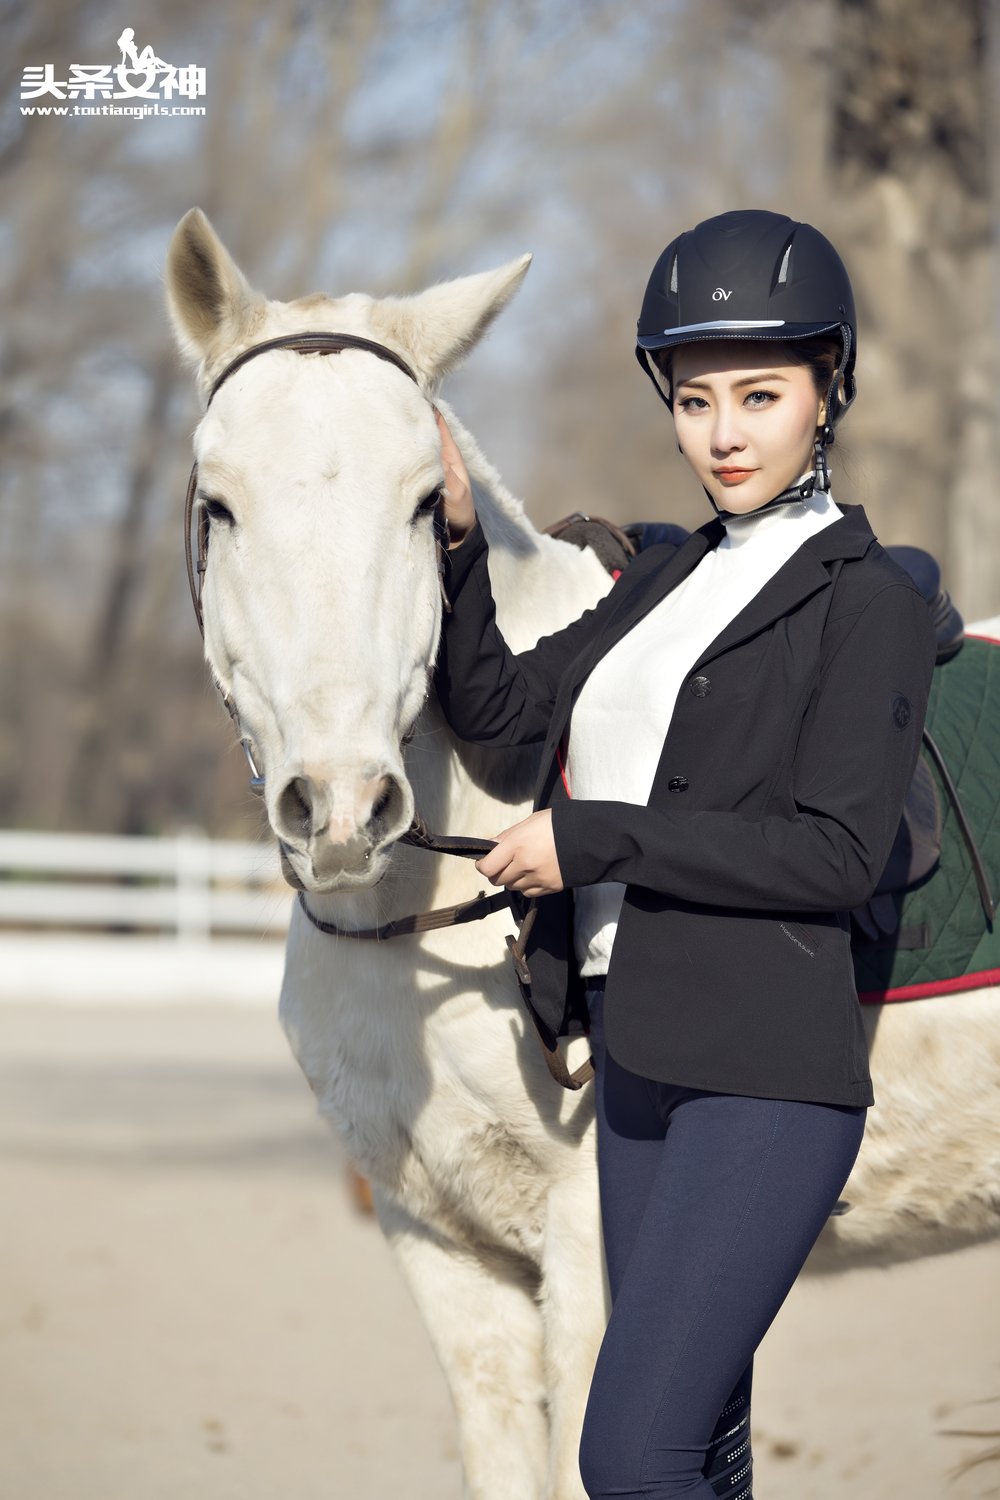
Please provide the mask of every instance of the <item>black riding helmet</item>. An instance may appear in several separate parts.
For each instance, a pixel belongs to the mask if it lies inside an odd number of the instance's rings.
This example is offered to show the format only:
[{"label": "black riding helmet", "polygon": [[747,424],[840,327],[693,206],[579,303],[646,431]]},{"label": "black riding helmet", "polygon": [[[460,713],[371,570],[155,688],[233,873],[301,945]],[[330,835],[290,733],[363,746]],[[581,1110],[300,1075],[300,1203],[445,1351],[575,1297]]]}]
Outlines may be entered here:
[{"label": "black riding helmet", "polygon": [[[811,478],[769,503],[801,498],[829,485],[825,449],[833,443],[834,425],[855,398],[856,319],[852,287],[846,270],[834,246],[814,227],[766,210],[733,211],[706,220],[671,241],[655,264],[647,286],[637,326],[636,356],[671,412],[671,387],[653,357],[656,351],[693,342],[718,339],[799,340],[830,333],[840,336],[842,355],[827,394],[827,420],[816,446],[816,468]],[[843,376],[843,398],[838,389]]]}]

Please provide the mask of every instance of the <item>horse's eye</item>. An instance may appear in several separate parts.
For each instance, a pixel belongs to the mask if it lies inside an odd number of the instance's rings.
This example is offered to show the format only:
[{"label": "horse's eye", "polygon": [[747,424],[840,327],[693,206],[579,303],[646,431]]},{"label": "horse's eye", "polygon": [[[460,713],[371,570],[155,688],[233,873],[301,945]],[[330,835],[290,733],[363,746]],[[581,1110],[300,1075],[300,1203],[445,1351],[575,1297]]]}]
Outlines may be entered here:
[{"label": "horse's eye", "polygon": [[214,498],[203,496],[202,501],[205,512],[211,521],[228,526],[233,526],[235,522],[234,516],[224,502]]},{"label": "horse's eye", "polygon": [[421,516],[432,514],[437,509],[442,497],[442,487],[438,486],[419,501],[414,513],[413,521]]}]

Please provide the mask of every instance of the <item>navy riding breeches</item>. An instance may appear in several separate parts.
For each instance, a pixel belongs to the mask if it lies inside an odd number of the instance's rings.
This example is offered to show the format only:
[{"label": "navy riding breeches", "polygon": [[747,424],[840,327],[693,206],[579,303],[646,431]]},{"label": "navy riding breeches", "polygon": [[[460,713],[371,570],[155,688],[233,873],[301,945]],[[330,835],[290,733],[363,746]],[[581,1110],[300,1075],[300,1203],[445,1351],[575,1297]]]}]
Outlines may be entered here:
[{"label": "navy riding breeches", "polygon": [[580,1462],[584,1487],[593,1500],[663,1500],[684,1495],[689,1500],[751,1500],[750,1396],[753,1358],[843,1189],[859,1151],[866,1123],[866,1107],[741,1096],[660,1083],[625,1070],[608,1055],[603,1043],[603,983],[588,981],[592,1044],[596,1067],[598,1156],[603,1230],[613,1308],[595,1370],[581,1439]]}]

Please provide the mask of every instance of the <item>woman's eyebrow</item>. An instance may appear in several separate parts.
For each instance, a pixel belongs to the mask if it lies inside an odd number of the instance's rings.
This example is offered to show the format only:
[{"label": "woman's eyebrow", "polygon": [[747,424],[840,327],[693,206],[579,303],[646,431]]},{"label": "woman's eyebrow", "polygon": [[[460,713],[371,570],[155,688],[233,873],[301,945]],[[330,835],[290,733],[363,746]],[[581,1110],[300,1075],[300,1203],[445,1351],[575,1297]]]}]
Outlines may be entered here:
[{"label": "woman's eyebrow", "polygon": [[[766,381],[783,381],[787,382],[787,378],[776,371],[771,371],[745,377],[733,383],[737,388],[760,383]],[[697,389],[709,389],[707,382],[694,379],[682,380],[678,382],[678,389],[683,386],[687,386]]]}]

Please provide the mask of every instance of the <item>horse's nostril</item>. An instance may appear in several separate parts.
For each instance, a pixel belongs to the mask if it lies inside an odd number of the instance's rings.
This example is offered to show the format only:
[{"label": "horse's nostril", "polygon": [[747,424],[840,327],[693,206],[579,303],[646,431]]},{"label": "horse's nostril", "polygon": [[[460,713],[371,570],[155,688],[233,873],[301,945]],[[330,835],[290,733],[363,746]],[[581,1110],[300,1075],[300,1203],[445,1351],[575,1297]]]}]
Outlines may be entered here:
[{"label": "horse's nostril", "polygon": [[309,783],[305,778],[297,777],[290,781],[279,796],[275,811],[280,833],[293,839],[302,839],[311,837],[313,826],[313,810]]},{"label": "horse's nostril", "polygon": [[384,775],[381,780],[368,822],[368,828],[378,837],[377,823],[385,824],[393,820],[397,814],[402,795],[397,779],[391,775]]},{"label": "horse's nostril", "polygon": [[380,784],[379,790],[372,807],[371,818],[381,817],[392,799],[395,783],[392,777],[384,776]]},{"label": "horse's nostril", "polygon": [[[347,850],[356,846],[359,851],[381,841],[394,829],[405,811],[405,796],[399,781],[391,773],[358,782],[352,798],[346,778],[334,783],[325,771],[321,776],[304,774],[291,778],[279,793],[272,815],[274,831],[291,845],[310,845],[322,836],[331,847]],[[368,804],[367,815],[362,809]]]}]

